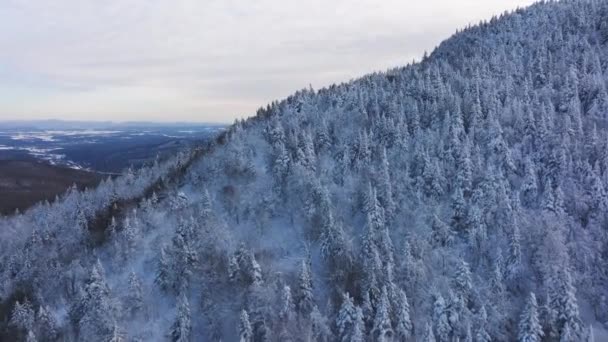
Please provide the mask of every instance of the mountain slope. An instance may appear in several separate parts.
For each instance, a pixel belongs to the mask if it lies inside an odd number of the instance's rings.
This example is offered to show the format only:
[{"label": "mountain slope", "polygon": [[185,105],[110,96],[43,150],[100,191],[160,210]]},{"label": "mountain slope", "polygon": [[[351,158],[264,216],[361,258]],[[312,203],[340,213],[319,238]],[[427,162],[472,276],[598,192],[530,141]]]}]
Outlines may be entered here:
[{"label": "mountain slope", "polygon": [[[234,124],[216,146],[186,169],[180,182],[158,199],[154,196],[144,199],[137,209],[113,222],[105,231],[105,244],[92,244],[85,231],[71,241],[70,258],[45,237],[57,228],[39,224],[47,213],[30,212],[2,223],[28,222],[33,236],[2,245],[2,300],[11,312],[6,331],[16,338],[35,336],[40,340],[115,340],[338,341],[451,341],[457,339],[487,341],[582,341],[593,331],[601,341],[608,318],[608,238],[607,233],[608,185],[608,43],[608,1],[563,1],[537,4],[457,33],[419,63],[317,91],[305,90],[259,111],[256,117]],[[56,254],[53,273],[43,261]],[[131,183],[125,182],[121,191],[128,193]],[[79,212],[68,204],[64,212]]]}]

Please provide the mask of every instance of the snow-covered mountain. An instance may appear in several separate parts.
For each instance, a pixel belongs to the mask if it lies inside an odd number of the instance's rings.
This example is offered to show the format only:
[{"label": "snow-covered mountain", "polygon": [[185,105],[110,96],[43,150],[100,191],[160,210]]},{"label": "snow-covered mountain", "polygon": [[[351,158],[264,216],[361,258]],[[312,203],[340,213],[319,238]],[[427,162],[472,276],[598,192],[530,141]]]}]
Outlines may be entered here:
[{"label": "snow-covered mountain", "polygon": [[0,312],[3,318],[2,339],[50,341],[565,341],[607,340],[608,308],[608,0],[542,2],[459,32],[418,63],[319,90],[306,89],[260,110],[255,117],[236,123],[212,143],[167,162],[102,183],[96,191],[70,192],[54,202],[0,222]]}]

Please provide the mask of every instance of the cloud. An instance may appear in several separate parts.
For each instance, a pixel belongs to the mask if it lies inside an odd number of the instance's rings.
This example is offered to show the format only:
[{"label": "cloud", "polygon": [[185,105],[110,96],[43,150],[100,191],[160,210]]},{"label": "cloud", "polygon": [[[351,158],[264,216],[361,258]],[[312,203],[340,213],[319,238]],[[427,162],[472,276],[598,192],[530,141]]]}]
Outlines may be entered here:
[{"label": "cloud", "polygon": [[254,1],[228,0],[129,0],[62,0],[48,1],[26,0],[0,0],[0,98],[0,119],[29,118],[55,118],[129,120],[139,119],[164,120],[231,121],[235,118],[253,114],[256,108],[310,84],[319,87],[350,79],[370,72],[404,64],[430,50],[459,27],[532,2],[524,0],[433,0],[411,2],[399,0],[339,0],[329,1],[262,0]]}]

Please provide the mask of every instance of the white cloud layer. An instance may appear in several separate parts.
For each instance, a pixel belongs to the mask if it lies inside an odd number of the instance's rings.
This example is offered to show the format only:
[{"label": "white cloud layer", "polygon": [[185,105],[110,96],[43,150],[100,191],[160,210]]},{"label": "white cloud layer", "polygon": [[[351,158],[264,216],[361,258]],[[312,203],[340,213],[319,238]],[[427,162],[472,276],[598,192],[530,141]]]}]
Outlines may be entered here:
[{"label": "white cloud layer", "polygon": [[404,64],[430,50],[457,29],[507,10],[533,3],[529,0],[432,0],[420,1],[398,0],[260,0],[252,1],[230,0],[52,0],[0,0],[0,120],[50,118],[96,120],[210,121],[225,122],[253,114],[257,108],[311,84],[316,88],[357,77],[363,74]]}]

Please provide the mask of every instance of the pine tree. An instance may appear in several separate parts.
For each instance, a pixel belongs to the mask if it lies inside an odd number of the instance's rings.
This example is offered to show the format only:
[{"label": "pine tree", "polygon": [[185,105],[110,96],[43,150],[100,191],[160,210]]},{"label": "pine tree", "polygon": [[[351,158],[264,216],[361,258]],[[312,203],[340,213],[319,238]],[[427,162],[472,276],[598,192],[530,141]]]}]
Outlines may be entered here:
[{"label": "pine tree", "polygon": [[399,288],[397,288],[392,291],[396,293],[396,297],[393,301],[393,320],[395,328],[395,333],[397,337],[400,341],[407,341],[410,337],[413,330],[413,326],[411,320],[410,313],[410,309],[407,296],[403,290]]},{"label": "pine tree", "polygon": [[392,186],[390,174],[390,168],[387,156],[386,148],[383,148],[381,156],[379,177],[380,177],[379,183],[381,191],[380,190],[379,200],[383,207],[385,215],[388,220],[392,219],[395,212],[395,205],[393,197]]},{"label": "pine tree", "polygon": [[453,194],[451,208],[452,206],[452,221],[451,226],[456,230],[461,230],[465,227],[466,213],[466,205],[464,197],[461,189],[457,188]]},{"label": "pine tree", "polygon": [[280,143],[274,147],[275,151],[274,154],[275,154],[273,166],[273,173],[275,177],[276,181],[281,189],[285,184],[284,183],[289,172],[290,164],[291,162],[290,157],[285,147],[282,143]]},{"label": "pine tree", "polygon": [[21,304],[18,300],[15,304],[10,317],[10,324],[15,327],[25,332],[30,331],[33,326],[35,317],[33,309],[31,304],[26,300]]},{"label": "pine tree", "polygon": [[298,313],[301,317],[309,317],[314,307],[313,286],[310,265],[308,261],[302,259],[298,281],[298,285],[297,290],[294,297],[295,301],[296,309]]},{"label": "pine tree", "polygon": [[249,320],[249,316],[246,310],[242,309],[240,316],[239,327],[239,341],[242,342],[252,342],[253,340],[253,332],[252,327]]},{"label": "pine tree", "polygon": [[327,318],[322,314],[316,306],[312,310],[310,317],[312,334],[313,341],[325,342],[329,342],[331,336],[331,332],[329,326],[327,322]]},{"label": "pine tree", "polygon": [[535,294],[531,292],[523,312],[522,313],[520,319],[518,331],[518,342],[540,342],[544,334],[541,326],[539,320],[538,311],[538,307]]},{"label": "pine tree", "polygon": [[167,257],[166,246],[161,246],[160,253],[157,262],[157,267],[155,280],[155,284],[164,292],[168,291],[171,287],[171,277],[170,279],[172,267],[168,255]]},{"label": "pine tree", "polygon": [[[433,308],[433,319],[437,336],[439,342],[447,342],[449,341],[452,328],[450,325],[447,313],[447,307],[443,296],[438,295],[435,301]],[[433,339],[435,338],[433,335]]]},{"label": "pine tree", "polygon": [[338,340],[344,342],[351,341],[355,324],[357,311],[352,299],[348,293],[344,293],[341,306],[336,318],[336,326],[338,334]]},{"label": "pine tree", "polygon": [[380,300],[376,308],[376,312],[374,320],[372,332],[376,341],[390,341],[393,336],[393,331],[391,326],[391,322],[389,312],[389,304],[387,288],[383,286],[381,295]]},{"label": "pine tree", "polygon": [[289,286],[285,285],[281,291],[281,305],[279,313],[279,317],[283,322],[287,323],[291,321],[291,320],[295,318],[295,305],[292,298],[291,289]]},{"label": "pine tree", "polygon": [[136,315],[139,313],[141,313],[144,308],[143,290],[141,281],[135,272],[131,272],[129,276],[129,285],[128,294],[126,300],[126,304],[129,311],[131,315]]},{"label": "pine tree", "polygon": [[434,215],[431,226],[432,232],[432,239],[434,244],[442,247],[449,246],[454,242],[454,234],[450,227],[446,224],[436,215]]},{"label": "pine tree", "polygon": [[461,259],[458,264],[453,280],[453,286],[456,292],[456,293],[465,304],[467,303],[472,289],[472,284],[471,273],[470,268],[467,262]]},{"label": "pine tree", "polygon": [[521,263],[521,253],[520,234],[518,225],[516,223],[511,226],[512,228],[511,234],[509,236],[509,254],[507,260],[507,267],[509,278],[513,278],[517,273],[520,267]]},{"label": "pine tree", "polygon": [[365,340],[365,326],[362,309],[360,307],[356,307],[354,324],[353,325],[351,339],[348,341],[353,342],[364,342]]},{"label": "pine tree", "polygon": [[191,329],[192,331],[191,318],[190,307],[188,302],[188,298],[183,293],[178,300],[177,314],[171,327],[170,339],[174,342],[189,342],[191,338]]},{"label": "pine tree", "polygon": [[425,329],[425,333],[423,337],[422,342],[435,342],[437,341],[434,334],[432,326],[428,323],[427,322]]},{"label": "pine tree", "polygon": [[477,320],[478,318],[478,327],[476,335],[476,341],[483,342],[491,342],[492,340],[491,336],[488,333],[486,329],[487,321],[487,313],[484,305],[479,309]]},{"label": "pine tree", "polygon": [[522,187],[521,192],[524,198],[524,203],[527,207],[533,205],[536,200],[538,192],[538,181],[535,168],[533,161],[527,157],[525,165],[525,176]]},{"label": "pine tree", "polygon": [[51,312],[49,308],[45,306],[40,306],[36,319],[38,328],[39,335],[44,339],[53,341],[57,338],[59,330],[59,326],[57,320]]},{"label": "pine tree", "polygon": [[[376,233],[369,222],[366,227],[366,231],[363,237],[361,254],[363,269],[362,290],[364,294],[369,296],[370,302],[376,299],[380,292],[378,278],[381,272],[382,266],[380,255],[375,243],[376,237]],[[368,320],[367,312],[364,311]]]},{"label": "pine tree", "polygon": [[490,280],[490,286],[493,294],[498,298],[502,298],[505,291],[503,272],[503,265],[502,252],[499,248],[497,252],[497,257],[494,263],[492,274]]},{"label": "pine tree", "polygon": [[105,339],[109,339],[112,335],[115,322],[114,314],[115,310],[110,290],[105,280],[105,272],[99,260],[94,266],[84,290],[84,295],[81,299],[80,307],[82,308],[82,315],[78,321],[79,325],[79,338],[84,340]]},{"label": "pine tree", "polygon": [[575,293],[575,288],[573,284],[569,272],[564,272],[559,285],[561,294],[560,306],[558,309],[558,320],[562,328],[560,337],[561,341],[572,341],[581,340],[583,333],[583,327],[579,315],[578,305]]}]

